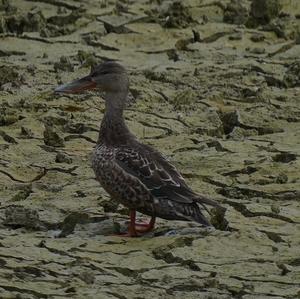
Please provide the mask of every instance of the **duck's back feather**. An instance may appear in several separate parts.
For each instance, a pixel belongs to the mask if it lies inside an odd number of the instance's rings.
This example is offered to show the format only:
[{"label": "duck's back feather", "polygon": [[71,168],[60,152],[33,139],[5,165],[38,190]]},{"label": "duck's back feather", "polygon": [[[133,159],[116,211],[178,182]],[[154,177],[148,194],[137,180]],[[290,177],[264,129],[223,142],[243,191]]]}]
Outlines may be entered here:
[{"label": "duck's back feather", "polygon": [[[153,197],[157,199],[161,202],[167,201],[174,204],[178,207],[182,206],[194,208],[195,213],[199,214],[196,220],[198,222],[207,224],[208,222],[198,208],[196,208],[196,203],[201,204],[206,209],[205,204],[217,207],[222,208],[218,203],[201,195],[198,195],[189,188],[181,175],[171,163],[157,151],[151,147],[137,142],[133,145],[129,146],[122,146],[117,149],[115,158],[118,165],[129,174],[138,178],[148,189],[151,193]],[[202,217],[202,221],[198,219]]]}]

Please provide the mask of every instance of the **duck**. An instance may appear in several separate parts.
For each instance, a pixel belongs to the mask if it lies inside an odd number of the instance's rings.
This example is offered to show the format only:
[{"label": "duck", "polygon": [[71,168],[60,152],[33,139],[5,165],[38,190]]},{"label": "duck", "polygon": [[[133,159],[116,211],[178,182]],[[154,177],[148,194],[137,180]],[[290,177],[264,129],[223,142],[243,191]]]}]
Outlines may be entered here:
[{"label": "duck", "polygon": [[[162,154],[151,146],[140,142],[137,138],[129,129],[125,122],[124,115],[129,89],[129,77],[125,68],[116,61],[104,61],[92,69],[89,75],[66,84],[60,85],[55,89],[55,93],[78,93],[93,89],[102,93],[105,104],[105,111],[100,127],[98,139],[92,155],[92,166],[96,179],[111,197],[129,209],[130,219],[126,236],[135,237],[141,236],[153,230],[157,217],[169,220],[192,221],[207,227],[212,225],[203,212],[208,210],[207,205],[222,210],[226,209],[216,201],[193,191],[173,164]],[[149,223],[136,223],[136,211],[151,217]]]}]

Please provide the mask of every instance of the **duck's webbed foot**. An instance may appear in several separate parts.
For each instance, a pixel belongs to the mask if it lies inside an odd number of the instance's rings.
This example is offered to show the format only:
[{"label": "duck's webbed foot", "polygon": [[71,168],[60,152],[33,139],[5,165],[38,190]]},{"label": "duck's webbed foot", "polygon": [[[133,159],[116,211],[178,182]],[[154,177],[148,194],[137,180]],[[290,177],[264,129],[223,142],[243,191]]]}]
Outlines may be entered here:
[{"label": "duck's webbed foot", "polygon": [[128,228],[128,232],[124,234],[120,234],[119,236],[126,237],[138,237],[153,230],[154,229],[155,221],[156,218],[153,216],[148,224],[143,222],[136,223],[136,211],[134,210],[130,210],[130,220]]},{"label": "duck's webbed foot", "polygon": [[135,224],[135,228],[138,233],[146,233],[152,231],[154,229],[155,223],[156,218],[153,216],[152,215],[150,222],[148,223],[137,223]]}]

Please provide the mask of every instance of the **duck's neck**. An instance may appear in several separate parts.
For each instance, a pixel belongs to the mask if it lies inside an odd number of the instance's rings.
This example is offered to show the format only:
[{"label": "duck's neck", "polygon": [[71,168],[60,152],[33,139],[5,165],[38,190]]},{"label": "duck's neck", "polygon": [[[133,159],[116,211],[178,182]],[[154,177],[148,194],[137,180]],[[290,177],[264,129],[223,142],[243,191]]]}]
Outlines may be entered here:
[{"label": "duck's neck", "polygon": [[105,107],[106,107],[104,116],[102,120],[97,144],[103,144],[111,146],[118,145],[123,145],[127,144],[129,140],[133,137],[125,123],[123,112],[127,96],[127,92],[123,91],[124,92],[114,92],[106,93],[105,98]]}]

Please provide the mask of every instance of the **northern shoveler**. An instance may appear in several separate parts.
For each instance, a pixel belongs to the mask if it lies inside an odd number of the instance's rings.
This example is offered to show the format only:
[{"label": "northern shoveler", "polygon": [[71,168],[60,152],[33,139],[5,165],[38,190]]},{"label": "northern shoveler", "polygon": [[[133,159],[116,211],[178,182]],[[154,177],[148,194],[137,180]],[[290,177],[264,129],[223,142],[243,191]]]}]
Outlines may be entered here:
[{"label": "northern shoveler", "polygon": [[[113,61],[108,61],[100,64],[87,76],[56,88],[54,92],[69,93],[75,93],[90,89],[97,89],[104,92],[104,97],[106,109],[102,121],[98,140],[93,154],[92,165],[96,178],[111,197],[130,209],[130,222],[128,232],[129,236],[137,236],[143,233],[150,231],[154,228],[155,218],[159,217],[170,220],[177,220],[194,221],[206,226],[211,225],[202,212],[206,204],[223,209],[217,202],[202,195],[195,193],[186,183],[181,175],[171,163],[160,153],[149,145],[143,144],[131,133],[125,123],[123,115],[129,88],[129,79],[124,67]],[[146,225],[136,223],[136,210],[151,217],[151,221]]]}]

